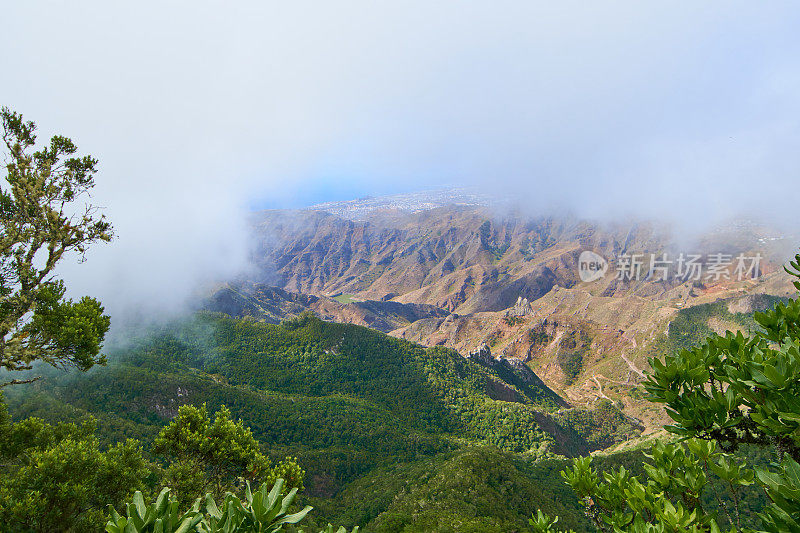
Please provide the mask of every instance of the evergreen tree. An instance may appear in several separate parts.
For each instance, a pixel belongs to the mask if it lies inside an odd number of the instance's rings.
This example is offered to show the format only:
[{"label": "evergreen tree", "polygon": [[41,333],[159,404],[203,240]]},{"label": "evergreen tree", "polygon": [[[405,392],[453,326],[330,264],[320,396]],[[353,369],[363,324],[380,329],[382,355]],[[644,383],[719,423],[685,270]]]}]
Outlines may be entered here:
[{"label": "evergreen tree", "polygon": [[[81,257],[94,242],[112,240],[112,226],[89,202],[80,205],[94,186],[97,160],[90,156],[76,156],[77,148],[69,138],[57,135],[52,137],[49,144],[35,151],[36,125],[7,108],[0,111],[3,129],[2,137],[6,154],[6,177],[0,188],[0,370],[12,371],[29,370],[37,360],[58,367],[73,367],[83,370],[106,361],[99,351],[110,321],[97,300],[86,296],[75,302],[65,298],[66,287],[54,274],[55,267],[67,254],[76,253]],[[0,387],[11,384],[29,382],[37,378],[28,378],[0,382]]]}]

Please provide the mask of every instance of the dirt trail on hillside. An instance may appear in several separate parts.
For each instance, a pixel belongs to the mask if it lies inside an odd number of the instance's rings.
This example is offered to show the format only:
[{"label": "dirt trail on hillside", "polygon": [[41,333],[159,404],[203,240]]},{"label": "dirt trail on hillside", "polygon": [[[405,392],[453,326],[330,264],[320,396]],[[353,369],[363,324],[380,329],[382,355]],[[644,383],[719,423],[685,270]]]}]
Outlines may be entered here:
[{"label": "dirt trail on hillside", "polygon": [[[625,351],[621,351],[620,354],[621,357],[633,372],[634,372],[644,379],[646,377],[642,370],[637,367],[634,362],[629,359],[628,358]],[[632,349],[636,349],[638,345],[635,336],[628,337],[628,333],[629,332],[625,331],[622,336],[623,339],[628,341],[632,343]]]},{"label": "dirt trail on hillside", "polygon": [[600,381],[596,375],[592,377],[592,378],[597,385],[597,386],[599,390],[600,397],[601,397],[610,401],[612,401],[610,398],[605,395],[603,391],[603,387]]},{"label": "dirt trail on hillside", "polygon": [[625,353],[621,351],[621,357],[626,363],[632,371],[639,375],[641,378],[645,379],[646,377],[642,370],[641,370],[629,359],[627,357]]}]

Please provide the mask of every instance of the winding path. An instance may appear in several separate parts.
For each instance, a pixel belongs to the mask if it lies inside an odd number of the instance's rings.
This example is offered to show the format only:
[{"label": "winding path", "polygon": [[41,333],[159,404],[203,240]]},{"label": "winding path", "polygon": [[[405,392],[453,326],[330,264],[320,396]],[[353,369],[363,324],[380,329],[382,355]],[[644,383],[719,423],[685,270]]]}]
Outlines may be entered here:
[{"label": "winding path", "polygon": [[626,354],[623,352],[621,352],[621,356],[624,361],[626,362],[630,369],[644,379],[646,378],[645,374],[637,367],[635,365],[631,360],[627,358]]},{"label": "winding path", "polygon": [[[627,358],[625,351],[621,351],[620,354],[622,358],[633,372],[637,373],[642,379],[646,378],[642,370],[639,369],[631,360]],[[635,336],[629,338],[626,330],[622,335],[622,338],[632,343],[632,348],[634,349],[638,347],[637,342]]]}]

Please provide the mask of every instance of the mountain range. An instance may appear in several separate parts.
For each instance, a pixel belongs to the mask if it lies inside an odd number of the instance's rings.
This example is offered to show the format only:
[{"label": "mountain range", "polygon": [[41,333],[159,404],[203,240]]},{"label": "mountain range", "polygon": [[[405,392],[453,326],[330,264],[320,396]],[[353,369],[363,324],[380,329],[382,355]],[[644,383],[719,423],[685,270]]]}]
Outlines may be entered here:
[{"label": "mountain range", "polygon": [[[682,345],[675,324],[695,308],[714,309],[702,325],[710,331],[736,330],[747,323],[746,315],[794,292],[781,266],[794,240],[770,227],[744,220],[697,235],[692,239],[673,235],[667,226],[639,221],[609,223],[566,216],[532,216],[508,209],[487,197],[455,190],[326,204],[303,210],[272,210],[254,213],[251,218],[254,273],[217,287],[204,303],[204,308],[237,317],[247,316],[273,323],[309,311],[325,320],[364,325],[422,345],[452,347],[464,356],[478,352],[523,363],[571,405],[590,406],[603,399],[615,400],[627,413],[656,428],[664,417],[637,398],[635,385],[640,382],[655,351]],[[582,282],[580,260],[584,251],[591,251],[608,263],[606,274],[591,282]],[[695,254],[704,262],[700,277],[675,277],[678,258]],[[743,277],[734,270],[741,255],[751,263],[758,256],[757,270]],[[670,258],[670,275],[653,275],[648,262]],[[621,269],[631,257],[643,262],[638,277]],[[711,264],[719,256],[730,262],[713,273]]]},{"label": "mountain range", "polygon": [[[319,521],[306,524],[313,532],[333,523],[377,533],[421,531],[493,533],[530,532],[528,518],[539,509],[560,517],[560,524],[578,531],[593,531],[579,501],[559,475],[573,457],[593,454],[599,470],[624,465],[634,476],[643,474],[643,448],[663,435],[664,409],[647,401],[639,386],[648,369],[648,359],[696,345],[714,332],[755,329],[753,313],[788,298],[795,291],[781,270],[782,244],[793,239],[749,222],[704,235],[687,248],[709,262],[699,278],[651,275],[658,269],[643,267],[642,276],[625,275],[628,266],[650,256],[680,258],[681,248],[665,228],[652,223],[608,224],[565,217],[531,217],[485,204],[432,205],[421,195],[406,203],[365,200],[358,217],[345,217],[320,209],[258,212],[251,217],[254,268],[246,275],[219,285],[203,297],[202,309],[169,322],[130,329],[122,342],[106,347],[109,365],[78,373],[38,367],[42,379],[3,391],[10,415],[17,420],[33,416],[52,422],[71,420],[93,426],[102,447],[136,438],[146,450],[183,405],[205,405],[212,413],[225,406],[249,428],[272,461],[294,456],[306,474],[301,505],[312,504]],[[743,523],[752,524],[767,497],[755,484],[740,493],[749,510]],[[758,271],[737,279],[737,255],[759,258]],[[766,464],[771,458],[747,449],[750,464]]]}]

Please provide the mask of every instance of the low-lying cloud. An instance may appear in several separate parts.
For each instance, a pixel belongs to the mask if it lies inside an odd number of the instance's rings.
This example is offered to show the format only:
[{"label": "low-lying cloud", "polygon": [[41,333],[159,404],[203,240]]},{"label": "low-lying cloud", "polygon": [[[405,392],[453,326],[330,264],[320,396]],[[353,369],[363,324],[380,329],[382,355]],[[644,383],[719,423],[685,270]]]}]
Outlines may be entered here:
[{"label": "low-lying cloud", "polygon": [[64,269],[76,294],[89,293],[102,297],[116,314],[134,307],[145,313],[179,308],[200,282],[224,278],[246,267],[247,248],[244,214],[255,206],[303,203],[319,190],[381,193],[444,185],[470,185],[513,196],[533,213],[559,206],[583,216],[658,216],[691,226],[750,211],[790,222],[798,204],[800,88],[800,12],[794,3],[693,2],[587,4],[576,2],[403,2],[389,5],[369,2],[141,3],[122,5],[100,2],[21,2],[4,7],[1,101],[40,123],[43,134],[64,133],[102,161],[95,202],[105,206],[120,238],[92,252],[86,264]]}]

